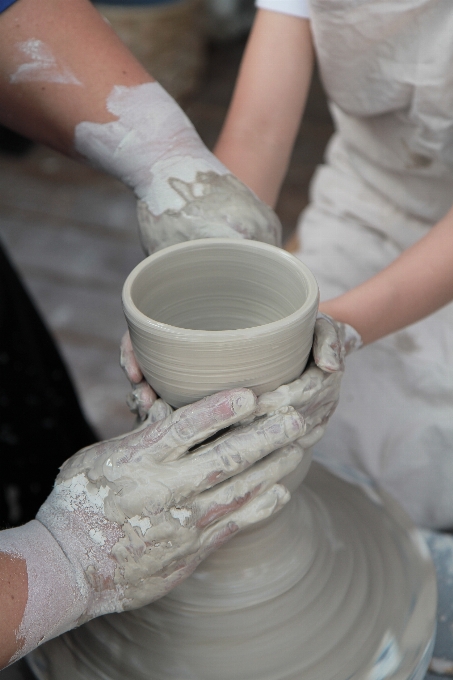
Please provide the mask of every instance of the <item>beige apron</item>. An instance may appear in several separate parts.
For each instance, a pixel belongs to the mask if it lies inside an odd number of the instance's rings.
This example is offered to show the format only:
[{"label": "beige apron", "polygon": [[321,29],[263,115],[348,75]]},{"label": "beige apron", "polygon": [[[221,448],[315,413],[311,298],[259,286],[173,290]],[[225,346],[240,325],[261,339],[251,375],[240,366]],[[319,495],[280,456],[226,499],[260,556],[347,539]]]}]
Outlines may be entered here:
[{"label": "beige apron", "polygon": [[[299,232],[302,248],[298,255],[316,273],[323,300],[336,296],[377,273],[425,233],[453,205],[453,0],[311,0],[311,23],[323,81],[328,95],[337,131],[329,145],[325,165],[318,168],[311,189],[311,203],[300,219]],[[403,504],[417,524],[429,527],[453,527],[453,305],[449,305],[430,317],[348,357],[340,404],[315,452],[320,459],[353,465],[376,479]]]}]

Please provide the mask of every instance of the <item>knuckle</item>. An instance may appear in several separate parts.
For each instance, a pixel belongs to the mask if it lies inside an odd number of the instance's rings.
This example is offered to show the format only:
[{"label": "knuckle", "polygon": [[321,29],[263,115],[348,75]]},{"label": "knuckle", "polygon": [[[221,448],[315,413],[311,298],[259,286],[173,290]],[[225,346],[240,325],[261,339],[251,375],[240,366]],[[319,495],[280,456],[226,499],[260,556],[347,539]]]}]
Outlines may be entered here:
[{"label": "knuckle", "polygon": [[196,431],[194,423],[192,419],[189,414],[182,413],[180,417],[175,420],[173,424],[173,429],[176,436],[179,440],[183,442],[187,442],[193,438]]}]

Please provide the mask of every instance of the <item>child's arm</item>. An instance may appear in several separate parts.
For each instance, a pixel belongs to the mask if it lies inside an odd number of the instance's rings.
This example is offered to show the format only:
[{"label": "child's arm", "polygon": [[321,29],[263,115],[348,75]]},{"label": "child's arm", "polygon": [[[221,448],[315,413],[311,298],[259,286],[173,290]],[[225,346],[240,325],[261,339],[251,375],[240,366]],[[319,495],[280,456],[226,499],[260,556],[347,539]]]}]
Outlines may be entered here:
[{"label": "child's arm", "polygon": [[267,204],[274,207],[288,166],[289,159],[305,106],[313,68],[313,48],[309,20],[266,10],[258,10],[241,66],[235,90],[226,121],[215,150],[217,157]]},{"label": "child's arm", "polygon": [[321,311],[354,327],[360,334],[364,343],[367,344],[420,320],[453,300],[453,207],[443,219],[433,226],[429,233],[400,256],[390,265],[375,276],[344,294],[320,305]]}]

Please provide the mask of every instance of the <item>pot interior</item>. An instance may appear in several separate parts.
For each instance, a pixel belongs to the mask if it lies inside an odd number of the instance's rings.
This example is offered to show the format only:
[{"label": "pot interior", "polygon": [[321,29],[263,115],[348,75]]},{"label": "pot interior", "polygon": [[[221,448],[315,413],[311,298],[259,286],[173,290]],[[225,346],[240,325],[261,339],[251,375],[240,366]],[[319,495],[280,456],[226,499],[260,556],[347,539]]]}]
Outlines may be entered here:
[{"label": "pot interior", "polygon": [[232,241],[231,244],[203,244],[200,248],[163,252],[161,257],[153,261],[138,274],[131,288],[131,296],[136,307],[149,318],[165,324],[184,329],[216,331],[250,328],[281,320],[297,311],[306,302],[309,291],[307,281],[295,262],[282,251],[269,252],[243,246],[240,241]]}]

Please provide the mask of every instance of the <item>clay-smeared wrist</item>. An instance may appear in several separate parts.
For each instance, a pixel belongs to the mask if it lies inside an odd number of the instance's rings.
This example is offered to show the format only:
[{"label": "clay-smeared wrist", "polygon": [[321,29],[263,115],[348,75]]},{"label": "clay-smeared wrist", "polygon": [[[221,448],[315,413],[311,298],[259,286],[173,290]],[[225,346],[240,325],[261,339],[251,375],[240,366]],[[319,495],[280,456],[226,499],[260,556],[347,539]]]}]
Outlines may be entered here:
[{"label": "clay-smeared wrist", "polygon": [[212,172],[218,175],[228,174],[228,170],[204,145],[192,124],[171,96],[156,82],[150,82],[133,87],[115,86],[107,99],[106,108],[118,119],[108,123],[83,122],[77,125],[75,131],[75,150],[88,159],[96,166],[115,176],[133,189],[137,196],[145,201],[153,215],[160,215],[167,210],[180,210],[185,204],[184,197],[180,195],[177,182],[193,184],[199,172]]},{"label": "clay-smeared wrist", "polygon": [[26,654],[37,646],[75,627],[86,609],[89,598],[89,590],[84,576],[68,558],[58,543],[48,530],[36,519],[23,526],[1,532],[0,539],[0,551],[21,557],[26,563],[28,583],[28,598],[21,624],[15,635],[20,645],[18,651],[11,660],[12,662]]},{"label": "clay-smeared wrist", "polygon": [[39,510],[37,518],[50,532],[62,549],[74,568],[79,588],[83,592],[85,605],[79,616],[78,624],[100,615],[121,611],[122,592],[115,584],[115,570],[117,565],[112,555],[112,548],[124,534],[118,524],[106,518],[104,512],[104,500],[110,489],[104,487],[98,488],[95,484],[91,484],[87,476],[82,472],[66,479],[61,471],[50,496]]},{"label": "clay-smeared wrist", "polygon": [[132,188],[139,199],[138,218],[143,249],[148,253],[185,240],[210,237],[239,238],[251,238],[280,246],[281,226],[276,214],[266,206],[219,161],[204,145],[190,121],[176,103],[157,82],[149,82],[133,87],[115,87],[107,98],[106,107],[117,119],[107,123],[81,122],[75,128],[75,145],[76,151]]}]

